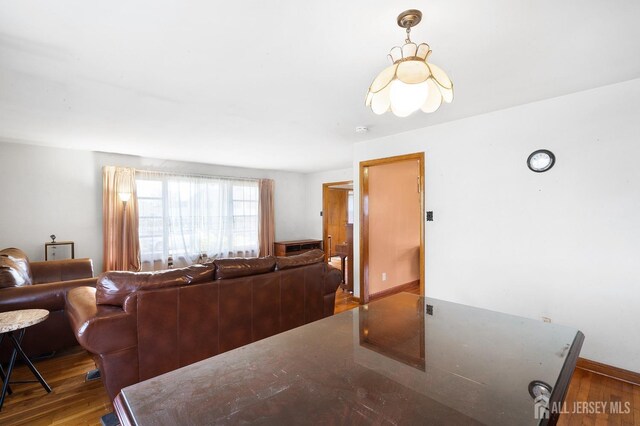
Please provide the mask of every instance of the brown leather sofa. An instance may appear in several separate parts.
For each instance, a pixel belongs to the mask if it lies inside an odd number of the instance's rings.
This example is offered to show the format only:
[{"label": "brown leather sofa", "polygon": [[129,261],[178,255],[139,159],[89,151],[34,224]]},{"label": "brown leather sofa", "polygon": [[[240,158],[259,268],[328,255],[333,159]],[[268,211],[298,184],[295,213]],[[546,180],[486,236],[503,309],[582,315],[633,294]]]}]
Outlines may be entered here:
[{"label": "brown leather sofa", "polygon": [[[93,267],[91,259],[80,259],[38,262],[30,262],[25,253],[15,248],[0,249],[0,312],[24,309],[46,309],[50,311],[48,319],[41,323],[28,328],[24,336],[22,347],[30,357],[46,354],[78,345],[65,312],[65,297],[69,289],[84,286],[95,286],[96,278],[93,277]],[[7,361],[13,348],[6,338],[0,347],[0,361]]]},{"label": "brown leather sofa", "polygon": [[335,293],[341,281],[341,273],[324,262],[324,254],[320,249],[300,255],[286,258],[269,257],[256,259],[222,259],[208,264],[151,273],[111,272],[100,275],[96,288],[77,288],[68,293],[67,311],[79,343],[92,354],[101,372],[102,379],[112,401],[122,388],[195,362],[331,315],[334,311]]}]

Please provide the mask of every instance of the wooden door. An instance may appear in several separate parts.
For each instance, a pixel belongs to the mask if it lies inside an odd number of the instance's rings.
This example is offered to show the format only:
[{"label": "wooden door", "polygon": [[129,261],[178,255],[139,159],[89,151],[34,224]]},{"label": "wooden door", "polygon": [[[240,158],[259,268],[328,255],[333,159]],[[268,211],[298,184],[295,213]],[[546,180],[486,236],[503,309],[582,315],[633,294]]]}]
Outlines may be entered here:
[{"label": "wooden door", "polygon": [[[401,184],[412,198],[415,193],[417,203],[410,203],[414,206],[408,211],[395,211],[387,214],[389,218],[401,218],[404,226],[406,221],[411,220],[418,230],[417,241],[409,247],[395,247],[396,254],[408,254],[405,259],[411,261],[411,269],[417,268],[420,287],[420,294],[424,296],[424,190],[424,152],[393,157],[364,161],[360,163],[359,172],[360,180],[360,283],[359,299],[361,303],[368,303],[372,278],[370,258],[372,254],[372,245],[375,245],[376,253],[383,253],[384,259],[390,261],[396,267],[397,263],[393,261],[393,257],[384,255],[385,251],[395,251],[384,241],[388,238],[384,235],[372,244],[370,230],[371,220],[371,201],[370,173],[373,168],[392,165],[414,164],[407,169],[414,169],[415,173],[408,181]],[[386,272],[374,278],[383,281],[389,278]],[[391,201],[393,209],[401,208],[397,202]],[[403,195],[394,193],[392,188],[386,192],[392,195]],[[385,218],[377,216],[378,223]],[[400,284],[416,284],[412,283],[399,283]],[[389,195],[385,198],[393,199]],[[404,268],[400,272],[407,272]],[[399,242],[404,245],[404,241]]]},{"label": "wooden door", "polygon": [[323,184],[323,245],[326,259],[335,253],[335,244],[343,244],[347,242],[347,238],[346,227],[348,219],[348,197],[349,189],[341,188],[334,188],[331,186],[350,184],[351,180],[346,182],[336,182]]},{"label": "wooden door", "polygon": [[330,255],[335,254],[335,244],[346,244],[347,204],[347,197],[348,191],[341,189],[329,189],[328,193],[327,228],[328,237],[331,236],[331,245],[327,247]]}]

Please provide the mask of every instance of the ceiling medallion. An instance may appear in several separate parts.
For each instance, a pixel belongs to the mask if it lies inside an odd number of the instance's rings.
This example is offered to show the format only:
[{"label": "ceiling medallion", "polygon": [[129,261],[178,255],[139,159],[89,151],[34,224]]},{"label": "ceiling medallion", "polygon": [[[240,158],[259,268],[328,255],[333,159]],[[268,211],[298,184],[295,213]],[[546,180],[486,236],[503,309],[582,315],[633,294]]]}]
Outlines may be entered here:
[{"label": "ceiling medallion", "polygon": [[442,69],[432,64],[427,62],[431,52],[430,45],[423,43],[417,45],[410,40],[410,30],[421,21],[422,13],[418,10],[413,9],[402,12],[397,19],[398,26],[406,29],[406,38],[405,43],[402,47],[398,46],[392,48],[388,57],[393,64],[385,69],[374,79],[369,89],[366,100],[366,106],[370,107],[377,114],[383,114],[388,111],[400,117],[406,117],[418,110],[428,113],[436,111],[443,102],[451,103],[453,99],[453,83]]}]

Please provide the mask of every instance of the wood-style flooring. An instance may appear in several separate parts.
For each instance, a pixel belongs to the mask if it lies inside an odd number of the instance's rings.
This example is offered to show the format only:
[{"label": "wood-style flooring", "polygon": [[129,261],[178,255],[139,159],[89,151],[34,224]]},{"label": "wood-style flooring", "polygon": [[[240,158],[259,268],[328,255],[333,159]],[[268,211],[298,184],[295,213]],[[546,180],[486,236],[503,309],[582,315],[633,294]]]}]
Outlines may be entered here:
[{"label": "wood-style flooring", "polygon": [[[593,425],[597,426],[602,425],[640,426],[640,386],[635,385],[585,370],[577,368],[573,375],[564,405],[566,414],[561,414],[558,425],[562,426]],[[606,406],[602,406],[602,402],[606,402]],[[600,411],[595,413],[589,413],[592,411]]]},{"label": "wood-style flooring", "polygon": [[[0,425],[100,425],[100,416],[113,411],[111,404],[100,380],[85,382],[85,373],[95,368],[93,361],[85,351],[78,347],[57,355],[53,358],[37,361],[36,366],[54,390],[48,395],[38,383],[12,385],[14,393],[7,396],[0,415]],[[618,404],[622,409],[629,408],[629,414],[592,413],[570,413],[561,415],[559,425],[618,425],[622,426],[631,425],[640,426],[640,387],[584,370],[576,369],[570,385],[566,401],[567,410],[571,412],[575,402],[588,409],[587,403],[599,401]],[[336,314],[359,306],[349,294],[338,290],[336,297]],[[31,380],[32,376],[26,367],[21,365],[16,368],[12,380]]]},{"label": "wood-style flooring", "polygon": [[347,292],[345,292],[340,289],[338,289],[336,293],[336,299],[335,304],[334,313],[339,313],[358,307],[359,303],[353,299],[353,296]]},{"label": "wood-style flooring", "polygon": [[[114,410],[100,379],[85,382],[85,374],[96,366],[87,352],[79,346],[58,354],[54,358],[33,362],[52,389],[48,395],[39,383],[19,384],[12,384],[13,395],[7,395],[0,414],[0,425],[100,425],[100,417]],[[26,366],[18,365],[12,374],[11,381],[32,380],[33,376]]]}]

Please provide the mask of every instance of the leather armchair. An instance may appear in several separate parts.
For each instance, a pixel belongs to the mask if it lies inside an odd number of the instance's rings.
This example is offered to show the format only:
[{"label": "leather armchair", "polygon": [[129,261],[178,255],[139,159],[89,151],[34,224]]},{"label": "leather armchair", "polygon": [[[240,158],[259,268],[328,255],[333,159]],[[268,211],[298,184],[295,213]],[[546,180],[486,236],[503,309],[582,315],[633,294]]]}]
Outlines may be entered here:
[{"label": "leather armchair", "polygon": [[[66,295],[68,291],[76,287],[87,286],[95,287],[96,280],[93,276],[93,267],[91,258],[40,262],[30,262],[24,252],[14,248],[0,250],[0,312],[4,312],[23,309],[45,309],[50,312],[48,320],[29,328],[25,334],[22,346],[28,356],[36,356],[46,354],[77,345],[75,337],[65,313]],[[9,342],[4,342],[0,348],[0,360],[5,361],[9,358],[11,352]]]}]

